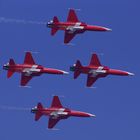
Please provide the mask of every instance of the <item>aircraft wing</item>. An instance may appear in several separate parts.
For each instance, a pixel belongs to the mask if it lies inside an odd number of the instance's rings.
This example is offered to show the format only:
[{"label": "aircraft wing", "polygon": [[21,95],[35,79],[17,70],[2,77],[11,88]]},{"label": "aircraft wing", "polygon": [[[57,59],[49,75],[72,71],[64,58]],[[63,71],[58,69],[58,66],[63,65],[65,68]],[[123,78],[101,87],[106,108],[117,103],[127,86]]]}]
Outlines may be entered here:
[{"label": "aircraft wing", "polygon": [[21,86],[25,86],[32,78],[32,76],[25,76],[23,73],[21,76]]},{"label": "aircraft wing", "polygon": [[75,37],[76,33],[68,33],[68,31],[65,31],[64,43],[67,44],[68,43]]},{"label": "aircraft wing", "polygon": [[30,52],[26,52],[24,62],[24,64],[30,64],[34,65],[35,63],[31,53]]},{"label": "aircraft wing", "polygon": [[63,108],[63,107],[60,101],[58,96],[54,96],[53,99],[51,106],[51,107],[62,108]]},{"label": "aircraft wing", "polygon": [[49,129],[53,128],[58,122],[60,119],[59,118],[53,119],[51,117],[49,118],[48,127]]},{"label": "aircraft wing", "polygon": [[38,103],[37,106],[37,112],[35,114],[35,121],[38,121],[41,117],[43,115],[40,110],[44,109],[43,108],[42,104],[40,103]]},{"label": "aircraft wing", "polygon": [[87,81],[87,87],[91,87],[93,84],[93,83],[97,82],[96,81],[99,77],[98,76],[94,77],[91,77],[91,74],[88,74]]},{"label": "aircraft wing", "polygon": [[75,12],[72,8],[71,10],[70,8],[67,20],[67,22],[79,22],[79,21]]},{"label": "aircraft wing", "polygon": [[91,60],[89,66],[93,66],[91,65],[97,66],[101,66],[100,62],[97,55],[96,54],[92,54]]}]

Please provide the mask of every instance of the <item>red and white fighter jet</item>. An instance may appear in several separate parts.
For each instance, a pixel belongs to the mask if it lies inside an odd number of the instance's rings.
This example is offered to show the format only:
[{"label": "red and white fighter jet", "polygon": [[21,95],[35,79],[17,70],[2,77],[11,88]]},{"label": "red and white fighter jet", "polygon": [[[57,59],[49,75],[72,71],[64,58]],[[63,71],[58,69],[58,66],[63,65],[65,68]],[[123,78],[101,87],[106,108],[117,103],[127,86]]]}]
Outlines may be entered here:
[{"label": "red and white fighter jet", "polygon": [[24,62],[23,64],[15,64],[14,60],[13,59],[9,59],[11,60],[6,64],[4,64],[3,69],[8,70],[7,77],[8,78],[9,78],[16,72],[22,73],[21,74],[21,81],[20,85],[23,86],[25,86],[32,78],[36,76],[40,76],[40,75],[45,73],[48,74],[67,74],[69,73],[61,70],[49,68],[46,68],[40,65],[35,64],[35,62],[33,58],[31,53],[30,52],[26,52]]},{"label": "red and white fighter jet", "polygon": [[77,64],[75,64],[71,67],[70,68],[71,71],[74,71],[74,79],[76,79],[81,73],[89,75],[87,77],[87,87],[91,87],[94,82],[99,78],[106,77],[108,75],[114,75],[125,76],[129,76],[127,75],[133,76],[134,74],[129,72],[123,71],[122,70],[110,69],[110,68],[106,66],[102,66],[99,60],[97,55],[95,54],[93,54],[91,58],[90,64],[87,66],[82,66],[80,61],[78,59],[76,63]]},{"label": "red and white fighter jet", "polygon": [[67,108],[63,107],[58,97],[59,96],[54,96],[53,99],[52,103],[50,108],[44,108],[41,103],[37,103],[39,104],[34,108],[31,109],[31,112],[34,113],[35,113],[35,121],[37,121],[41,118],[40,117],[44,115],[45,116],[49,116],[49,120],[48,127],[50,129],[54,127],[58,122],[59,121],[62,119],[66,119],[72,116],[75,117],[95,117],[95,115],[88,113],[77,111],[71,110]]},{"label": "red and white fighter jet", "polygon": [[52,28],[51,33],[51,35],[55,35],[55,33],[59,30],[64,30],[65,32],[64,43],[66,44],[70,42],[74,37],[77,34],[84,33],[82,32],[89,31],[111,31],[111,29],[105,27],[92,25],[87,25],[86,23],[82,22],[79,21],[74,10],[72,9],[70,9],[69,12],[67,20],[67,22],[59,22],[58,18],[55,15],[52,21],[51,19],[51,21],[47,23],[47,26],[50,28]]}]

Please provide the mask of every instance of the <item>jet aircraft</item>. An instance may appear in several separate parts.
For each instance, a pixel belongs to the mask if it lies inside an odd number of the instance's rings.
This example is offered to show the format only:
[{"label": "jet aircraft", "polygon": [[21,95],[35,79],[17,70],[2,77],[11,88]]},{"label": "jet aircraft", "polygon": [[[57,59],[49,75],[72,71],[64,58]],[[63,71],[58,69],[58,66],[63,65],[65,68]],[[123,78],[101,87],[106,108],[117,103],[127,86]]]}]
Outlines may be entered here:
[{"label": "jet aircraft", "polygon": [[52,36],[55,35],[58,30],[64,30],[65,32],[64,43],[67,44],[75,37],[75,35],[82,33],[86,31],[111,31],[111,29],[105,27],[93,25],[89,25],[83,22],[80,22],[74,10],[72,9],[70,9],[69,12],[68,17],[66,22],[60,22],[56,16],[55,15],[52,21],[51,19],[51,21],[47,23],[47,27],[51,28],[51,34]]},{"label": "jet aircraft", "polygon": [[11,60],[6,64],[4,64],[3,69],[8,70],[7,77],[8,78],[9,78],[16,72],[22,73],[21,74],[21,81],[20,85],[22,86],[26,86],[26,85],[32,78],[36,76],[40,76],[40,75],[45,73],[48,74],[67,74],[69,73],[61,70],[49,68],[46,68],[40,65],[37,65],[34,60],[31,53],[30,52],[26,52],[24,62],[23,64],[16,64],[13,59],[9,59]]},{"label": "jet aircraft", "polygon": [[44,108],[41,103],[38,103],[38,105],[30,110],[32,111],[30,112],[35,113],[35,121],[37,121],[41,118],[40,117],[44,115],[45,116],[49,116],[48,128],[51,129],[61,120],[64,119],[66,119],[72,116],[73,117],[95,117],[95,115],[88,113],[72,110],[64,107],[63,107],[60,101],[58,96],[54,96],[53,99],[52,103],[50,108]]},{"label": "jet aircraft", "polygon": [[122,70],[110,69],[110,68],[106,66],[102,66],[98,58],[97,54],[93,54],[91,58],[90,64],[87,66],[82,66],[80,61],[78,59],[75,65],[74,63],[73,67],[72,65],[70,68],[71,71],[74,71],[74,79],[76,79],[81,73],[86,74],[87,74],[87,87],[91,87],[94,82],[99,78],[105,77],[109,75],[114,75],[125,76],[129,76],[127,75],[133,76],[134,74],[129,72],[123,71]]}]

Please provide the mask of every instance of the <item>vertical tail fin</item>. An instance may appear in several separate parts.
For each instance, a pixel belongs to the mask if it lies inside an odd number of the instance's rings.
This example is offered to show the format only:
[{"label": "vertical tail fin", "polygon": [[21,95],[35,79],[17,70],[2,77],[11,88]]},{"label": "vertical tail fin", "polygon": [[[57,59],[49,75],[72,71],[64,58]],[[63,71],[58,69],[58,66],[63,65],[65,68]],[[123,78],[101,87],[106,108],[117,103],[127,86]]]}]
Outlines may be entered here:
[{"label": "vertical tail fin", "polygon": [[43,115],[42,112],[43,107],[41,103],[38,103],[37,107],[37,111],[35,115],[35,121],[38,121],[41,117]]},{"label": "vertical tail fin", "polygon": [[81,70],[82,66],[81,63],[78,59],[75,66],[74,77],[75,80],[81,73],[80,68]]},{"label": "vertical tail fin", "polygon": [[[57,27],[53,27],[51,31],[51,35],[55,35],[58,30],[58,28]],[[55,16],[54,15],[53,22],[54,25],[59,22],[58,18]]]},{"label": "vertical tail fin", "polygon": [[[9,78],[13,75],[15,71],[8,70],[7,74],[7,78]],[[12,66],[16,65],[15,64],[14,60],[12,59],[10,59],[9,62],[9,67]]]}]

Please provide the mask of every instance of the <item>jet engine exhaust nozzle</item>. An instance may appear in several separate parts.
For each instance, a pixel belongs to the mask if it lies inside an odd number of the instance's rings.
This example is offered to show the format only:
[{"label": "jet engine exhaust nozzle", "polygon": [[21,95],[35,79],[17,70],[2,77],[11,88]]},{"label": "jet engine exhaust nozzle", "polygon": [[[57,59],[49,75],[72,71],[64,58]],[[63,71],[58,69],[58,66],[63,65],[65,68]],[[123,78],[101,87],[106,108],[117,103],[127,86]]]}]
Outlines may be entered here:
[{"label": "jet engine exhaust nozzle", "polygon": [[31,113],[36,113],[38,110],[36,106],[35,108],[33,108],[31,109]]}]

